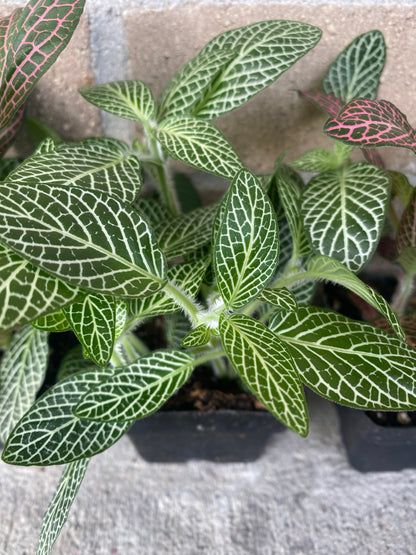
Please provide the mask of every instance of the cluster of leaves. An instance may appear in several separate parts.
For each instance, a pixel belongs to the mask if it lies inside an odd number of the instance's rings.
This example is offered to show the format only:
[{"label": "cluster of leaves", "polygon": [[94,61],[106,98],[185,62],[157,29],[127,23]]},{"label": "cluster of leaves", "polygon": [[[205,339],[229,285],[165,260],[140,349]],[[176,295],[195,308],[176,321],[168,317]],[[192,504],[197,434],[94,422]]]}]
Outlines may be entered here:
[{"label": "cluster of leaves", "polygon": [[[2,460],[15,465],[67,465],[44,520],[38,551],[49,554],[85,473],[89,458],[114,444],[135,420],[152,414],[187,381],[196,366],[229,361],[236,374],[276,417],[302,437],[308,434],[308,416],[303,385],[336,402],[367,409],[405,410],[416,407],[415,358],[396,316],[385,300],[355,276],[373,254],[382,233],[392,182],[386,170],[368,163],[348,163],[350,148],[335,143],[334,151],[314,152],[288,167],[279,160],[272,174],[259,178],[246,169],[234,149],[211,120],[240,106],[277,79],[321,39],[318,28],[294,21],[267,21],[228,31],[213,39],[173,77],[157,101],[143,81],[122,81],[80,89],[84,98],[101,109],[140,124],[144,138],[132,147],[116,139],[92,138],[71,145],[45,139],[31,156],[0,181],[1,331],[15,331],[0,367],[0,437],[5,443]],[[313,96],[335,106],[359,95],[374,93],[384,61],[384,42],[375,31],[351,44],[331,66],[324,81],[326,92]],[[219,203],[183,212],[183,200],[168,167],[170,157],[232,181]],[[355,322],[335,312],[310,305],[317,282],[324,280],[345,286],[382,315],[395,335],[364,322]],[[80,343],[62,362],[56,384],[35,400],[46,369],[49,334],[72,329]],[[147,320],[164,315],[168,348],[149,351],[135,332]],[[157,199],[140,196],[143,168],[154,179]],[[320,171],[306,186],[294,168]]]}]

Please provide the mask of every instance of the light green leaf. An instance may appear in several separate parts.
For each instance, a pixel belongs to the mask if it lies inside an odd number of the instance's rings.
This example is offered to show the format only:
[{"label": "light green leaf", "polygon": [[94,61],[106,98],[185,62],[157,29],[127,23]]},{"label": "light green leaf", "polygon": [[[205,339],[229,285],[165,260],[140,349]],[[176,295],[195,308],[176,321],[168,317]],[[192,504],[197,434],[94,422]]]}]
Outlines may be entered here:
[{"label": "light green leaf", "polygon": [[116,305],[115,331],[115,339],[117,339],[121,336],[124,331],[128,315],[128,306],[126,301],[122,299],[115,299]]},{"label": "light green leaf", "polygon": [[158,119],[181,116],[185,114],[190,114],[195,105],[202,99],[209,89],[209,88],[224,68],[235,56],[235,52],[226,50],[221,50],[217,52],[210,52],[204,55],[200,54],[186,63],[172,78],[163,92],[159,100]]},{"label": "light green leaf", "polygon": [[95,191],[88,191],[75,187],[54,187],[42,184],[20,185],[0,184],[0,200],[2,207],[0,218],[0,240],[23,257],[52,275],[82,288],[114,296],[129,297],[145,296],[159,290],[164,281],[166,268],[164,256],[156,245],[147,224],[137,212],[114,198]]},{"label": "light green leaf", "polygon": [[45,376],[49,349],[47,332],[37,330],[30,326],[25,326],[16,332],[9,347],[3,356],[0,366],[0,441],[4,443],[17,422],[35,401],[36,395],[43,382]]},{"label": "light green leaf", "polygon": [[262,301],[284,310],[295,311],[297,310],[297,303],[296,298],[290,290],[283,288],[275,290],[266,288],[262,292],[259,297]]},{"label": "light green leaf", "polygon": [[278,230],[277,220],[271,203],[255,176],[245,169],[237,174],[227,194],[227,202],[218,233],[216,234],[213,258],[218,287],[227,306],[234,308],[240,308],[246,305],[260,293],[270,280],[274,273],[278,262],[279,251]]},{"label": "light green leaf", "polygon": [[49,555],[68,517],[69,511],[76,496],[86,473],[88,464],[90,459],[85,458],[71,463],[65,467],[60,479],[56,490],[44,516],[40,533],[37,551],[37,555]]},{"label": "light green leaf", "polygon": [[0,330],[5,331],[15,329],[49,313],[54,313],[62,307],[72,302],[82,294],[79,288],[65,283],[58,279],[49,275],[41,269],[34,266],[20,256],[4,246],[0,245]]},{"label": "light green leaf", "polygon": [[65,144],[53,145],[53,149],[45,149],[31,156],[16,169],[8,175],[7,180],[13,184],[8,186],[38,184],[58,186],[75,186],[85,189],[95,190],[115,197],[122,202],[131,204],[139,194],[142,184],[142,174],[139,160],[134,156],[126,143],[115,139],[105,138],[90,138],[73,144]]},{"label": "light green leaf", "polygon": [[317,253],[333,257],[346,265],[351,271],[358,272],[373,254],[382,231],[390,193],[390,179],[386,172],[372,165],[364,163],[355,163],[337,172],[325,172],[313,178],[304,189],[302,197],[301,213],[304,229],[313,248]]},{"label": "light green leaf", "polygon": [[116,369],[113,375],[102,381],[85,395],[74,411],[80,418],[105,422],[122,422],[143,418],[157,411],[188,379],[194,368],[194,357],[182,351],[172,350],[156,351],[139,359],[131,365]]},{"label": "light green leaf", "polygon": [[161,123],[157,136],[159,141],[170,156],[199,169],[230,179],[242,168],[242,163],[239,157],[231,145],[219,130],[213,124],[200,119],[189,117],[171,118]]},{"label": "light green leaf", "polygon": [[105,366],[109,363],[114,347],[115,342],[116,310],[117,310],[115,298],[106,296],[99,294],[88,294],[79,302],[73,303],[63,310],[66,318],[83,347],[85,358],[90,358],[93,362],[99,366]]},{"label": "light green leaf", "polygon": [[100,382],[104,377],[112,374],[112,370],[101,368],[95,370],[77,373],[59,382],[42,395],[19,422],[8,439],[3,451],[2,457],[3,461],[9,464],[28,466],[35,465],[45,466],[70,463],[82,459],[90,457],[103,451],[115,443],[129,428],[131,422],[120,424],[90,422],[82,421],[73,414],[75,407],[87,391]]},{"label": "light green leaf", "polygon": [[275,334],[255,319],[241,314],[235,314],[228,318],[221,316],[219,327],[224,348],[236,371],[250,389],[266,407],[273,414],[287,426],[302,436],[306,436],[308,432],[308,417],[306,403],[301,382],[290,353],[285,346]]},{"label": "light green leaf", "polygon": [[345,287],[352,291],[381,313],[388,321],[399,338],[405,340],[405,336],[403,331],[395,314],[386,300],[373,289],[361,281],[358,277],[339,262],[332,258],[324,256],[316,256],[309,260],[307,267],[307,271],[308,279],[315,277],[319,279],[327,280]]},{"label": "light green leaf", "polygon": [[210,329],[204,324],[201,324],[194,329],[186,335],[184,339],[182,340],[181,345],[184,348],[193,348],[205,345],[209,342],[211,335]]},{"label": "light green leaf", "polygon": [[[169,281],[182,289],[191,297],[196,297],[198,292],[207,268],[207,261],[202,259],[189,262],[180,263],[168,269],[167,276]],[[136,319],[141,318],[147,318],[163,314],[172,314],[183,308],[163,290],[149,297],[134,299],[130,300],[129,305],[130,312]]]},{"label": "light green leaf", "polygon": [[293,248],[296,252],[297,256],[309,256],[311,253],[311,247],[307,238],[304,232],[300,215],[300,202],[302,190],[296,180],[291,178],[290,174],[283,169],[276,172],[275,178],[275,182],[288,224],[292,236]]},{"label": "light green leaf", "polygon": [[416,359],[414,350],[401,340],[380,330],[371,324],[351,320],[335,312],[314,307],[301,307],[297,313],[279,313],[270,324],[270,328],[277,334],[290,351],[304,383],[319,394],[336,402],[354,407],[370,410],[414,410],[416,406]]},{"label": "light green leaf", "polygon": [[354,147],[343,143],[339,141],[334,141],[334,150],[332,151],[322,148],[313,149],[300,156],[290,164],[299,171],[314,172],[331,171],[339,169],[347,160]]},{"label": "light green leaf", "polygon": [[392,182],[392,193],[398,197],[402,203],[406,208],[410,200],[414,191],[413,186],[409,182],[408,178],[403,174],[399,172],[393,171],[388,171]]},{"label": "light green leaf", "polygon": [[59,311],[55,312],[39,318],[32,322],[31,321],[31,325],[37,329],[52,332],[58,332],[67,331],[71,329],[71,327],[66,318],[63,309]]},{"label": "light green leaf", "polygon": [[323,81],[323,88],[325,93],[330,94],[343,100],[347,103],[356,98],[376,98],[380,77],[384,67],[386,55],[386,47],[382,33],[377,30],[372,30],[357,37],[342,51],[327,71]]},{"label": "light green leaf", "polygon": [[193,114],[208,119],[215,118],[240,106],[262,90],[274,82],[277,78],[316,45],[321,36],[321,32],[318,28],[301,22],[289,21],[270,20],[256,23],[222,33],[209,42],[201,51],[200,56],[216,55],[220,52],[234,51],[235,55],[215,78],[207,88],[203,98],[193,107]]},{"label": "light green leaf", "polygon": [[160,248],[163,252],[168,260],[172,260],[179,257],[188,255],[199,249],[202,246],[210,243],[211,239],[213,223],[218,207],[214,204],[209,206],[198,208],[188,213],[167,222],[164,226],[160,226],[157,231],[158,235],[158,241]]},{"label": "light green leaf", "polygon": [[126,80],[97,85],[78,88],[80,93],[87,101],[101,109],[122,118],[140,122],[152,120],[155,114],[155,104],[152,93],[144,82],[137,80]]}]

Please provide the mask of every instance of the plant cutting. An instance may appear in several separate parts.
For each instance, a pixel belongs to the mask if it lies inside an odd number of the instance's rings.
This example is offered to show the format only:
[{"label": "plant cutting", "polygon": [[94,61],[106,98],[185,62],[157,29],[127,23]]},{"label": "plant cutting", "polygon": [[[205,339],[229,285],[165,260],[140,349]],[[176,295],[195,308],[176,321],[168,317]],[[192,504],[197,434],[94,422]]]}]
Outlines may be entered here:
[{"label": "plant cutting", "polygon": [[[0,368],[0,400],[1,438],[5,443],[2,460],[14,465],[66,465],[42,526],[37,553],[50,553],[92,457],[114,444],[136,420],[152,415],[187,381],[196,367],[212,365],[218,375],[232,371],[283,424],[303,437],[308,433],[308,416],[303,385],[336,402],[365,409],[402,410],[416,408],[415,356],[395,313],[386,301],[355,275],[373,255],[383,229],[390,196],[391,179],[387,171],[370,163],[347,164],[347,148],[336,146],[336,175],[305,186],[296,171],[279,159],[270,175],[257,176],[245,168],[238,154],[211,120],[237,108],[273,82],[318,43],[321,30],[301,22],[271,20],[233,29],[214,38],[172,78],[157,100],[145,83],[134,79],[81,88],[82,97],[103,110],[138,123],[142,134],[130,145],[112,138],[93,138],[70,144],[47,139],[0,183],[0,231],[2,286],[0,327],[10,340]],[[384,317],[396,335],[311,304],[316,283],[323,280],[345,285]],[[170,158],[230,180],[222,199],[213,205],[187,209],[170,167]],[[36,398],[46,367],[49,334],[71,329],[80,345],[69,352],[60,367],[55,385]],[[382,64],[367,65],[380,51],[380,36],[377,41],[366,41],[358,56],[345,55],[357,84],[367,80],[369,72],[377,84]],[[166,336],[163,347],[150,350],[135,332],[154,317],[164,317]],[[144,170],[154,181],[156,196],[151,199],[140,194]],[[361,193],[359,206],[355,206],[357,190]]]}]

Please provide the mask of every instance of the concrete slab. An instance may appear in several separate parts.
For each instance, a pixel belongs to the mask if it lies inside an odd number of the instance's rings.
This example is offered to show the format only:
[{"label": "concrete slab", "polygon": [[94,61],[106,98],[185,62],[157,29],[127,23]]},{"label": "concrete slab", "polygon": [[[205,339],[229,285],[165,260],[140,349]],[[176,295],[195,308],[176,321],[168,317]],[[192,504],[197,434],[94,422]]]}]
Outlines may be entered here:
[{"label": "concrete slab", "polygon": [[[142,460],[127,436],[106,452],[93,459],[65,527],[55,547],[55,555],[106,555],[111,554],[140,555],[234,555],[375,554],[411,554],[415,552],[416,510],[416,470],[362,474],[349,467],[340,438],[337,412],[333,405],[315,398],[310,402],[311,434],[305,441],[289,431],[276,434],[262,457],[253,463],[218,464],[205,461],[190,461],[184,464],[152,464]],[[16,468],[1,463],[0,468],[0,520],[2,529],[0,548],[1,555],[29,555],[34,553],[41,520],[60,474],[60,468]]]}]

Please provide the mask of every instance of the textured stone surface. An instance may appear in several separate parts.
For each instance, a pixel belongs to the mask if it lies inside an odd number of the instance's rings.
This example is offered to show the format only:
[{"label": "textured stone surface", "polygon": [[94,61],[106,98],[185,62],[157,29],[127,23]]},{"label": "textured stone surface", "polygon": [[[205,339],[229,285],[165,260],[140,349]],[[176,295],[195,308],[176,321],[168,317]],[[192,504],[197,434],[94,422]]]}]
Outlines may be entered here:
[{"label": "textured stone surface", "polygon": [[[53,551],[57,555],[137,555],[193,555],[197,554],[220,555],[369,554],[414,554],[416,470],[362,474],[352,469],[347,462],[340,438],[337,413],[332,405],[315,397],[310,404],[311,435],[305,440],[288,431],[276,434],[261,458],[251,463],[218,464],[204,461],[190,461],[184,464],[151,464],[141,459],[129,439],[124,438],[109,450],[93,459],[68,521]],[[60,468],[16,468],[0,463],[0,520],[1,524],[0,551],[1,555],[34,554],[42,516],[59,476]]]},{"label": "textured stone surface", "polygon": [[[414,80],[409,68],[416,46],[416,7],[407,5],[351,5],[303,3],[295,4],[286,3],[210,4],[202,2],[160,10],[140,9],[126,9],[124,16],[132,77],[144,80],[158,94],[174,72],[215,35],[225,30],[265,19],[292,19],[315,24],[323,30],[323,37],[318,45],[268,89],[244,106],[216,121],[235,147],[249,168],[261,172],[270,171],[275,159],[288,148],[287,161],[292,159],[310,148],[332,144],[321,132],[326,116],[297,95],[297,89],[311,90],[318,87],[326,69],[340,50],[359,34],[375,28],[383,30],[388,48],[388,58],[380,90],[380,98],[387,98],[396,104],[415,121],[413,96]],[[415,167],[411,152],[384,149],[390,168],[400,168],[410,171]]]}]

